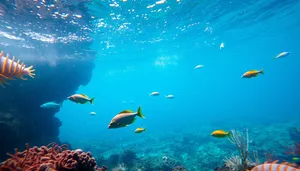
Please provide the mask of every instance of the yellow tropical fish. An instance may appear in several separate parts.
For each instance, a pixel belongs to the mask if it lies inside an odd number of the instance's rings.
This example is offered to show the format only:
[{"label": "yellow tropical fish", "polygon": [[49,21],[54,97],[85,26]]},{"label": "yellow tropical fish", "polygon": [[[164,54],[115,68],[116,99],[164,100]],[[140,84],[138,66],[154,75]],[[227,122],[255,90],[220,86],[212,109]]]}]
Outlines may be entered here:
[{"label": "yellow tropical fish", "polygon": [[108,126],[108,129],[117,128],[125,127],[131,124],[135,121],[136,118],[134,117],[138,116],[142,118],[145,118],[141,111],[141,107],[139,107],[137,111],[138,112],[134,112],[130,110],[125,110],[119,113],[113,118],[112,119]]},{"label": "yellow tropical fish", "polygon": [[230,132],[226,132],[223,130],[216,130],[212,132],[211,136],[219,138],[223,138],[229,136],[230,136]]},{"label": "yellow tropical fish", "polygon": [[255,77],[259,74],[264,74],[264,70],[262,69],[260,70],[250,70],[246,72],[242,75],[242,78],[250,78]]},{"label": "yellow tropical fish", "polygon": [[135,133],[141,133],[145,131],[147,129],[143,128],[137,128],[135,131]]}]

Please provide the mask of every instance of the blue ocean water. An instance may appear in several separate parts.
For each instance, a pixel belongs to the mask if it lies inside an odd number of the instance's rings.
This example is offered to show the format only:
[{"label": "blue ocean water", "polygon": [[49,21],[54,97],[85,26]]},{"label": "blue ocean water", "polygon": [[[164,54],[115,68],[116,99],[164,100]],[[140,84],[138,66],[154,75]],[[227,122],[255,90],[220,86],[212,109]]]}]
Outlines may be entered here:
[{"label": "blue ocean water", "polygon": [[[82,93],[95,98],[94,104],[79,104],[66,100],[56,116],[62,123],[59,135],[60,141],[70,143],[72,147],[90,151],[95,155],[108,157],[114,153],[120,153],[126,149],[134,149],[139,157],[156,156],[171,156],[177,153],[184,166],[190,170],[200,170],[202,158],[211,158],[221,167],[224,155],[234,153],[230,148],[223,147],[227,140],[214,138],[210,134],[215,130],[248,129],[252,144],[257,149],[276,152],[278,156],[281,149],[276,144],[292,143],[287,130],[291,127],[299,127],[300,95],[299,47],[300,33],[300,0],[237,0],[225,1],[219,0],[211,1],[163,0],[159,1],[145,0],[129,0],[115,1],[93,0],[81,2],[89,4],[87,12],[90,16],[85,22],[89,24],[82,36],[92,41],[87,51],[98,55],[93,59],[95,67],[88,85],[79,87],[76,93]],[[141,106],[145,119],[139,118],[130,126],[118,129],[108,129],[109,122],[118,113],[127,109],[135,111]],[[195,143],[187,148],[201,150],[196,154],[191,154],[184,150],[167,150],[180,137],[189,137]],[[243,73],[253,69],[257,70],[264,69],[264,73],[252,79],[241,78]],[[87,49],[79,43],[75,48],[65,49],[82,59],[88,54],[76,53]],[[278,59],[273,58],[284,51],[292,53],[288,56]],[[143,127],[147,130],[141,134],[135,134],[134,130],[139,127]],[[159,91],[161,96],[149,97],[149,92]],[[167,99],[163,96],[173,94],[175,99]],[[49,58],[50,63],[54,63],[58,59]],[[200,63],[204,68],[193,69]],[[187,154],[194,158],[182,157]],[[95,116],[90,115],[90,112],[96,112]],[[225,48],[219,48],[223,42]],[[217,166],[212,163],[211,169]]]},{"label": "blue ocean water", "polygon": [[[76,105],[71,102],[65,102],[63,107],[57,115],[62,120],[61,139],[78,141],[78,134],[83,141],[98,140],[109,138],[117,139],[128,137],[141,139],[144,135],[134,136],[133,132],[136,127],[142,126],[147,128],[147,135],[159,133],[163,134],[175,129],[192,130],[208,136],[211,130],[218,129],[228,129],[239,127],[273,124],[298,120],[299,102],[298,58],[299,23],[299,1],[283,1],[264,0],[260,1],[177,1],[168,1],[163,4],[147,8],[156,2],[152,1],[103,2],[105,9],[95,9],[94,14],[102,17],[94,22],[99,35],[94,35],[93,49],[98,52],[92,79],[88,85],[78,89],[77,93],[84,93],[91,97],[95,97],[95,105]],[[140,104],[147,119],[138,119],[134,125],[123,129],[113,130],[106,129],[111,118],[124,109],[136,110]],[[252,79],[242,79],[241,75],[249,69],[265,69],[265,74]],[[283,51],[292,52],[290,56],[276,60],[272,59]],[[159,91],[161,96],[148,98],[148,92]],[[173,94],[177,97],[171,100],[165,99],[162,95]],[[197,70],[193,68],[199,64],[204,64],[203,68]],[[134,101],[136,104],[123,104],[122,101]],[[92,117],[88,114],[93,110],[98,114]],[[207,129],[201,130],[213,122],[217,123]],[[225,47],[220,50],[220,43],[224,43]],[[112,4],[117,4],[117,6],[108,6]]]}]

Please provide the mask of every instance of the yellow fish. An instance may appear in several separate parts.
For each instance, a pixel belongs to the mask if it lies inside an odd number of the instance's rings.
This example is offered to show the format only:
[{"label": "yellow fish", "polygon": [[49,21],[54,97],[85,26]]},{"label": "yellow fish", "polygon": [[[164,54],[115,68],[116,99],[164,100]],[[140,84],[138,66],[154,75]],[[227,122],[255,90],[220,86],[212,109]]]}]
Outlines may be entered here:
[{"label": "yellow fish", "polygon": [[90,102],[92,105],[94,101],[94,98],[89,98],[87,95],[83,94],[75,94],[73,95],[68,97],[69,100],[74,102],[77,103],[84,104],[88,102]]},{"label": "yellow fish", "polygon": [[230,136],[230,132],[226,132],[223,130],[216,130],[212,132],[211,136],[219,138],[223,138],[229,136]]},{"label": "yellow fish", "polygon": [[139,107],[137,111],[138,112],[134,112],[130,110],[125,110],[119,113],[113,118],[112,119],[108,126],[108,129],[114,128],[118,128],[125,127],[131,124],[135,121],[136,118],[134,117],[138,116],[142,118],[145,118],[141,111],[141,107]]},{"label": "yellow fish", "polygon": [[250,70],[246,72],[242,75],[242,78],[250,78],[255,77],[259,74],[264,74],[264,70],[262,69],[260,70]]},{"label": "yellow fish", "polygon": [[145,131],[147,129],[143,128],[137,128],[135,131],[135,133],[141,133]]}]

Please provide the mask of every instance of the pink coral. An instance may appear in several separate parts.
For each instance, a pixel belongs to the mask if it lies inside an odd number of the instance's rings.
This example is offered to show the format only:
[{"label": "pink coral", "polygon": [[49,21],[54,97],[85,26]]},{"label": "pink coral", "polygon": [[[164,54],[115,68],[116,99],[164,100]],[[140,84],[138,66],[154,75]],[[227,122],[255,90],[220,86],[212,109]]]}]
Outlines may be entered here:
[{"label": "pink coral", "polygon": [[15,149],[15,155],[8,154],[11,158],[7,159],[0,167],[0,171],[15,171],[19,170],[34,171],[55,171],[70,170],[70,171],[74,170],[79,171],[83,170],[88,171],[105,171],[108,169],[104,166],[100,169],[96,164],[95,160],[90,153],[86,153],[81,150],[68,150],[66,145],[60,146],[54,143],[49,146],[43,146],[39,147],[35,146],[31,148],[26,143],[26,150],[22,152],[19,152],[18,149]]}]

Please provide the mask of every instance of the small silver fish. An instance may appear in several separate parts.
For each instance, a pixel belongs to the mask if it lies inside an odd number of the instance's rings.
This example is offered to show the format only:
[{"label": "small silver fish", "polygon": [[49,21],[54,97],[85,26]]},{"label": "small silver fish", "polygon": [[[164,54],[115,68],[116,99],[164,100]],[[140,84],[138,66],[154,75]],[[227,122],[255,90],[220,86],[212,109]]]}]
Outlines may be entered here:
[{"label": "small silver fish", "polygon": [[149,93],[149,97],[154,96],[159,96],[161,94],[158,92],[151,92],[153,93]]},{"label": "small silver fish", "polygon": [[276,59],[288,56],[288,55],[292,53],[289,52],[283,52],[279,54],[274,58]]},{"label": "small silver fish", "polygon": [[175,97],[175,96],[171,94],[170,95],[166,95],[165,98],[170,99],[176,98]]},{"label": "small silver fish", "polygon": [[40,107],[43,108],[58,108],[62,107],[63,102],[59,103],[52,101],[53,102],[48,102],[41,105]]},{"label": "small silver fish", "polygon": [[205,65],[200,65],[202,64],[195,66],[194,70],[195,69],[203,68],[204,66]]}]

